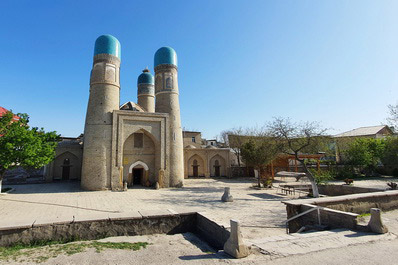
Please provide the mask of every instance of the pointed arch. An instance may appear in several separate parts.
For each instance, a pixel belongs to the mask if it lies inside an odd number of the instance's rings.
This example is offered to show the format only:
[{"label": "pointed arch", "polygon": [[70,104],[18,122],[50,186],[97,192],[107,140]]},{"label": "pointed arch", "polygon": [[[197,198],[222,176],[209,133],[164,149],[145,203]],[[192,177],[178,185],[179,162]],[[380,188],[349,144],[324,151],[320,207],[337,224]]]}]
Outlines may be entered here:
[{"label": "pointed arch", "polygon": [[[66,151],[56,156],[52,163],[52,168],[50,172],[51,172],[52,176],[53,179],[58,180],[65,179],[63,180],[76,179],[80,179],[81,175],[81,160],[78,156],[73,153],[69,151]],[[69,161],[66,164],[65,161]]]},{"label": "pointed arch", "polygon": [[[188,177],[193,177],[191,176],[200,177],[204,177],[206,168],[205,167],[205,160],[199,155],[195,153],[196,154],[191,155],[189,159],[187,161]],[[196,164],[195,162],[196,160]]]},{"label": "pointed arch", "polygon": [[[157,160],[160,153],[160,144],[153,134],[140,126],[141,127],[136,128],[128,133],[123,143],[123,154],[122,158],[124,168],[123,169],[123,179],[131,184],[133,183],[134,167],[141,166],[144,170],[142,181],[141,180],[142,185],[150,185],[147,183],[154,183],[156,180],[157,166]],[[143,134],[143,137],[139,135],[139,134]],[[141,143],[137,145],[136,143]]]},{"label": "pointed arch", "polygon": [[54,160],[62,156],[70,156],[76,159],[78,159],[78,157],[76,155],[69,151],[66,151],[56,156]]},{"label": "pointed arch", "polygon": [[216,154],[212,156],[210,160],[209,167],[211,176],[225,176],[226,174],[226,160],[221,155],[217,154]]},{"label": "pointed arch", "polygon": [[136,161],[136,162],[130,165],[129,170],[129,171],[127,172],[132,173],[133,168],[139,165],[143,167],[146,171],[150,169],[149,168],[146,163],[145,163],[141,161]]},{"label": "pointed arch", "polygon": [[153,134],[144,128],[139,128],[125,136],[123,143],[123,147],[127,140],[127,139],[136,133],[142,133],[147,136],[153,141],[156,146],[159,142]]}]

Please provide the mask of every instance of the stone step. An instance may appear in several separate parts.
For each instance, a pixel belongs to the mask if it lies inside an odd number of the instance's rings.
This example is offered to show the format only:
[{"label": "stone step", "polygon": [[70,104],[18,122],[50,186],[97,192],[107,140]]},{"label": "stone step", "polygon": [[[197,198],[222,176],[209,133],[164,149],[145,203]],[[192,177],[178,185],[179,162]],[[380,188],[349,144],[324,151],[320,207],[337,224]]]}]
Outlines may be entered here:
[{"label": "stone step", "polygon": [[296,233],[287,235],[274,236],[253,240],[250,243],[254,249],[258,249],[260,253],[271,255],[271,256],[282,257],[319,251],[327,249],[338,248],[344,247],[350,245],[354,245],[383,240],[391,240],[397,238],[393,233],[379,234],[360,232],[344,229],[336,229],[327,231],[315,232]]}]

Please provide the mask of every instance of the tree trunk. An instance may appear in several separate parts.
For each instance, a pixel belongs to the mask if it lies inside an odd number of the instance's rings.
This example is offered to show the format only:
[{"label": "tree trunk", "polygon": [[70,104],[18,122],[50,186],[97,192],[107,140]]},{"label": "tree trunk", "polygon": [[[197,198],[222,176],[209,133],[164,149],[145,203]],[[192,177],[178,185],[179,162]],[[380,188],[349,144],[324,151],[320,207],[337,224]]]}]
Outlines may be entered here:
[{"label": "tree trunk", "polygon": [[1,193],[2,188],[2,184],[3,178],[5,172],[0,172],[0,195],[2,192]]},{"label": "tree trunk", "polygon": [[257,175],[258,181],[258,187],[261,188],[261,179],[262,173],[260,168],[257,168],[258,172],[258,177]]},{"label": "tree trunk", "polygon": [[311,184],[313,192],[313,196],[314,198],[318,198],[319,197],[319,193],[318,188],[316,184],[315,179],[309,170],[304,162],[304,160],[298,159],[298,155],[296,153],[295,155],[297,160],[302,164],[306,174]]}]

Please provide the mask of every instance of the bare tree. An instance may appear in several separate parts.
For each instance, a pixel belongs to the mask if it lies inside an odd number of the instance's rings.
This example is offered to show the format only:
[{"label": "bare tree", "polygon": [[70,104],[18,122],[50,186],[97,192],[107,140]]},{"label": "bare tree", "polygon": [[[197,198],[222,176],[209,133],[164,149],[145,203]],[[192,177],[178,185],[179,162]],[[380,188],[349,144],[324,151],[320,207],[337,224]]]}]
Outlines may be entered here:
[{"label": "bare tree", "polygon": [[240,168],[241,164],[241,148],[243,144],[246,140],[246,134],[245,130],[241,127],[237,127],[229,130],[225,130],[220,133],[220,137],[221,141],[223,141],[225,145],[231,148],[235,154],[237,158],[238,165]]},{"label": "bare tree", "polygon": [[389,117],[387,119],[388,124],[394,132],[398,129],[398,103],[394,105],[388,105],[389,113]]},{"label": "bare tree", "polygon": [[319,197],[318,187],[317,186],[313,175],[306,165],[304,159],[300,158],[300,154],[305,153],[317,153],[321,145],[325,143],[327,136],[325,135],[326,129],[321,128],[318,122],[308,122],[294,123],[288,118],[274,118],[274,120],[267,126],[271,135],[277,140],[282,152],[288,154],[294,154],[296,160],[300,162],[304,168],[305,172],[311,183],[314,197]]}]

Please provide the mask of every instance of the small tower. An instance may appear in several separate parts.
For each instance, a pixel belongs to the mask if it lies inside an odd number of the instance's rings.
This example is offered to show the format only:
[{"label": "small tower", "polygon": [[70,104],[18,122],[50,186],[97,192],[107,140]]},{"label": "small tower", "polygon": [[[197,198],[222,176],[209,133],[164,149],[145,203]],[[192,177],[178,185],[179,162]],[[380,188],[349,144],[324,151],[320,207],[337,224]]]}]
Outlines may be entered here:
[{"label": "small tower", "polygon": [[120,99],[120,67],[121,47],[119,41],[114,37],[110,35],[102,35],[96,39],[95,45],[93,63],[90,80],[90,92],[85,124],[84,135],[83,161],[82,168],[81,185],[83,189],[90,190],[98,190],[111,189],[111,150],[112,128],[112,112],[119,109]]},{"label": "small tower", "polygon": [[155,112],[155,103],[154,82],[154,78],[153,76],[148,69],[144,69],[142,74],[139,75],[137,82],[137,86],[138,88],[137,92],[138,102],[136,102],[148,112]]},{"label": "small tower", "polygon": [[170,145],[169,172],[170,186],[175,187],[181,187],[183,184],[184,173],[183,162],[183,141],[181,124],[179,98],[177,59],[176,51],[169,47],[161,47],[155,54],[154,60],[155,74],[155,86],[156,104],[155,108],[156,112],[169,114],[169,139]]}]

